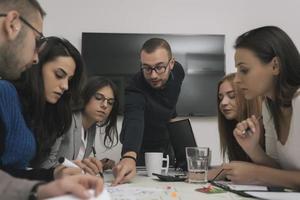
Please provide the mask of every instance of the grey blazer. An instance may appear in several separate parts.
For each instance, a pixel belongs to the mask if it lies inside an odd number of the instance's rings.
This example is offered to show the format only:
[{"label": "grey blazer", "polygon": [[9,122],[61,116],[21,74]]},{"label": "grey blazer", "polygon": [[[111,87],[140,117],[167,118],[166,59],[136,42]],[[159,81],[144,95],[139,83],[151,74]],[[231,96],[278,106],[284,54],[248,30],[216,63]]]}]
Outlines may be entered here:
[{"label": "grey blazer", "polygon": [[1,196],[0,199],[19,200],[27,200],[29,196],[30,192],[34,185],[38,183],[38,181],[31,181],[23,179],[15,178],[4,172],[5,171],[0,170],[0,192]]},{"label": "grey blazer", "polygon": [[[64,135],[57,139],[55,143],[51,149],[51,152],[47,160],[42,163],[40,167],[45,168],[49,168],[57,165],[58,164],[58,160],[60,157],[64,157],[70,160],[74,160],[77,158],[81,144],[82,124],[82,117],[81,112],[79,112],[72,115],[72,123],[70,128]],[[96,131],[96,125],[93,125],[92,127],[87,130],[87,143],[86,150],[84,156],[84,158],[88,157],[92,152],[92,147],[94,144],[95,137]]]}]

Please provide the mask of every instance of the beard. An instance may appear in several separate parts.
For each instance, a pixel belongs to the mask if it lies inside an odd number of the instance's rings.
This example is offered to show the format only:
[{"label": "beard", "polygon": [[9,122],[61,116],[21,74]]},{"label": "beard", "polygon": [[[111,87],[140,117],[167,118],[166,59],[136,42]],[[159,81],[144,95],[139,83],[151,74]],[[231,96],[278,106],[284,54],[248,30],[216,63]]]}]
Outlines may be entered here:
[{"label": "beard", "polygon": [[157,89],[164,89],[168,80],[169,80],[170,76],[174,76],[171,73],[171,71],[169,71],[165,73],[168,73],[166,77],[156,79],[160,82],[159,83],[158,85],[153,84],[151,78],[146,78],[144,75],[144,77],[146,81],[152,88]]},{"label": "beard", "polygon": [[19,34],[16,39],[10,42],[4,43],[6,44],[1,45],[0,50],[0,76],[4,79],[11,80],[15,80],[19,78],[21,74],[26,68],[29,65],[31,65],[31,63],[25,63],[23,57],[22,52],[24,52],[24,44],[26,33],[24,30],[21,30]]}]

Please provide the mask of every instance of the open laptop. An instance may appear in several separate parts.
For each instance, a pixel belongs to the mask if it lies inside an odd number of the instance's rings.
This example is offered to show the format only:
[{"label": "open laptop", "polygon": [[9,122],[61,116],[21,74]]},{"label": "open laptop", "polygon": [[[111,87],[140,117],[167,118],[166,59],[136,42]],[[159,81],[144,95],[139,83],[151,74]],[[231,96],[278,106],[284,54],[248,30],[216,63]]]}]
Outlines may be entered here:
[{"label": "open laptop", "polygon": [[173,147],[176,160],[175,164],[175,168],[180,168],[185,171],[187,171],[187,165],[185,147],[197,147],[192,128],[189,119],[186,119],[177,121],[171,122],[169,122],[167,127],[169,132],[170,138],[171,143]]}]

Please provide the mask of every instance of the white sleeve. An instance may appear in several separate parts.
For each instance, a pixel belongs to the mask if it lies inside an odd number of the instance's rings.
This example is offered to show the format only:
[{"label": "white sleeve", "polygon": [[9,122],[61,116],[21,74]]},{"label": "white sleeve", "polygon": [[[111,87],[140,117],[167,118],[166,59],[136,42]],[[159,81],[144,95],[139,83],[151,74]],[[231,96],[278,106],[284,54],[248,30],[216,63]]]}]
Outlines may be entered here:
[{"label": "white sleeve", "polygon": [[277,138],[276,131],[274,125],[273,119],[265,103],[265,101],[262,106],[263,124],[264,124],[265,134],[265,142],[266,154],[272,158],[277,162],[278,162],[277,144]]},{"label": "white sleeve", "polygon": [[29,194],[34,185],[38,183],[37,181],[31,181],[23,179],[15,178],[11,176],[5,172],[1,170],[0,171],[0,189],[1,199],[18,200],[27,200],[29,196]]}]

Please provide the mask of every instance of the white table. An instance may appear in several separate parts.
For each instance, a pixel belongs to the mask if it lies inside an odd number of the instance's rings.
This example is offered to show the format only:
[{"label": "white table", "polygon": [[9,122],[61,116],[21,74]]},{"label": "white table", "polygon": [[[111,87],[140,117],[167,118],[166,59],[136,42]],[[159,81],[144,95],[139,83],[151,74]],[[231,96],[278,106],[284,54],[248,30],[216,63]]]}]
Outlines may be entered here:
[{"label": "white table", "polygon": [[[207,194],[195,191],[195,189],[200,188],[202,184],[193,184],[182,182],[162,182],[155,178],[151,178],[146,176],[146,172],[138,172],[138,174],[128,185],[128,187],[134,187],[157,188],[165,188],[171,186],[169,187],[175,188],[175,189],[177,193],[178,194],[176,198],[174,197],[174,200],[238,200],[253,199],[251,198],[245,198],[229,192],[216,194]],[[105,173],[105,182],[110,182],[114,179],[111,173]],[[136,200],[152,200],[157,199],[153,197],[151,198],[136,198]],[[165,200],[165,198],[159,198],[159,200]],[[173,198],[167,198],[168,200]],[[117,200],[119,200],[118,197]]]}]

